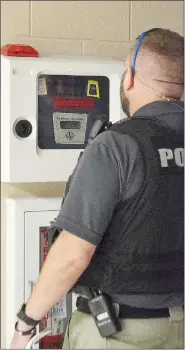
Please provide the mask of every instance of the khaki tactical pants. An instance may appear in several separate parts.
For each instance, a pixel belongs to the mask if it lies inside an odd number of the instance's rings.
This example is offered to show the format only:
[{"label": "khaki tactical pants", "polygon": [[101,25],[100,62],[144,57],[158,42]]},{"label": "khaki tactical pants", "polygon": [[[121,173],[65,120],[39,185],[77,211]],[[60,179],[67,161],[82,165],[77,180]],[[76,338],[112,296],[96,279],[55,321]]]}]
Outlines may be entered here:
[{"label": "khaki tactical pants", "polygon": [[183,308],[174,309],[176,308],[170,310],[171,317],[167,318],[143,319],[121,319],[122,331],[118,333],[110,338],[103,338],[101,337],[97,328],[91,315],[85,314],[78,311],[75,311],[72,316],[67,329],[63,346],[64,349],[106,349],[104,348],[116,349],[184,349],[184,335]]}]

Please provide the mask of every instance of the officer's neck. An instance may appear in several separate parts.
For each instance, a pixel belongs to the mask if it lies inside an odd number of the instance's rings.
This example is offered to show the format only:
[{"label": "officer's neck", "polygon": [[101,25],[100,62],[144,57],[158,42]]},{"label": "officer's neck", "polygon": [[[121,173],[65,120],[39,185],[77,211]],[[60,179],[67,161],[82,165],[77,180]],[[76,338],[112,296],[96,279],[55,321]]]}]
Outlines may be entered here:
[{"label": "officer's neck", "polygon": [[141,108],[153,102],[162,101],[168,101],[180,100],[180,96],[176,98],[171,97],[161,93],[153,88],[150,87],[144,84],[143,83],[142,88],[140,85],[140,88],[132,97],[129,102],[129,111],[131,116],[135,113]]},{"label": "officer's neck", "polygon": [[153,98],[149,98],[151,99],[144,98],[137,101],[134,101],[134,103],[130,103],[130,115],[133,116],[138,110],[146,105],[151,104],[149,103],[160,101],[164,101],[164,99],[156,96]]}]

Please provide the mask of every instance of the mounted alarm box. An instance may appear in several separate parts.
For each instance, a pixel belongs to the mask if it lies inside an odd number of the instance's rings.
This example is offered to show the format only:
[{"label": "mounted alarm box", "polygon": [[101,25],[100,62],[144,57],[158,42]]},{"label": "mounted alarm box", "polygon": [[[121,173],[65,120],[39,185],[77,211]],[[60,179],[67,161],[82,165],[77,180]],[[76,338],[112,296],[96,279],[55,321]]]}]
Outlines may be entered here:
[{"label": "mounted alarm box", "polygon": [[[7,201],[7,231],[6,238],[7,242],[6,249],[6,307],[6,349],[10,348],[10,344],[14,330],[16,319],[16,314],[20,308],[21,304],[27,301],[33,289],[44,261],[48,253],[49,247],[48,243],[49,239],[48,234],[50,225],[57,215],[61,205],[61,198],[35,198],[13,199],[8,198]],[[52,334],[45,337],[37,347],[41,349],[50,349],[61,348],[67,323],[72,313],[76,308],[76,301],[77,295],[73,293],[69,293],[63,297],[43,319],[40,324],[40,331],[47,328],[52,330]],[[49,241],[53,241],[51,236]]]},{"label": "mounted alarm box", "polygon": [[[109,121],[116,122],[125,116],[121,113],[120,94],[120,82],[124,68],[123,63],[118,61],[90,59],[82,57],[36,57],[14,57],[20,53],[17,50],[14,56],[8,56],[4,52],[1,56],[1,164],[1,182],[49,182],[66,181],[76,165],[80,151],[84,149],[87,143],[89,132],[95,121],[102,115]],[[30,56],[27,51],[25,55]],[[34,51],[30,55],[34,56]]]}]

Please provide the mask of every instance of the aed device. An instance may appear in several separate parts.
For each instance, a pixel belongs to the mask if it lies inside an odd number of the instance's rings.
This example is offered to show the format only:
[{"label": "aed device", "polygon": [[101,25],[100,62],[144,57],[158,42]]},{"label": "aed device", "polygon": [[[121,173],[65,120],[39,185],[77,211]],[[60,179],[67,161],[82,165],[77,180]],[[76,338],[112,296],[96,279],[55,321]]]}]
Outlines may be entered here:
[{"label": "aed device", "polygon": [[31,47],[24,45],[7,45],[1,49],[1,170],[1,181],[10,183],[25,182],[49,182],[66,181],[76,165],[79,154],[86,146],[89,133],[95,121],[102,115],[109,121],[115,122],[124,117],[120,102],[120,83],[124,68],[123,63],[115,60],[101,59],[71,56],[40,57],[37,51]]}]

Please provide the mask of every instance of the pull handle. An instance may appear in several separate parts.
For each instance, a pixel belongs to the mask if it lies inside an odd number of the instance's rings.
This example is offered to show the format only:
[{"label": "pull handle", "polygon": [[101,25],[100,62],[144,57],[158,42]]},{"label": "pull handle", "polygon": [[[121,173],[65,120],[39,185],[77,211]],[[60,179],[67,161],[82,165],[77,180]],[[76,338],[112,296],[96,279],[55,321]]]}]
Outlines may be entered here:
[{"label": "pull handle", "polygon": [[30,289],[30,296],[32,294],[35,284],[35,282],[33,281],[29,281]]},{"label": "pull handle", "polygon": [[38,345],[37,345],[40,340],[47,335],[51,334],[52,333],[52,329],[47,329],[43,330],[43,331],[39,333],[39,331],[34,337],[33,336],[27,344],[25,349],[38,349]]}]

